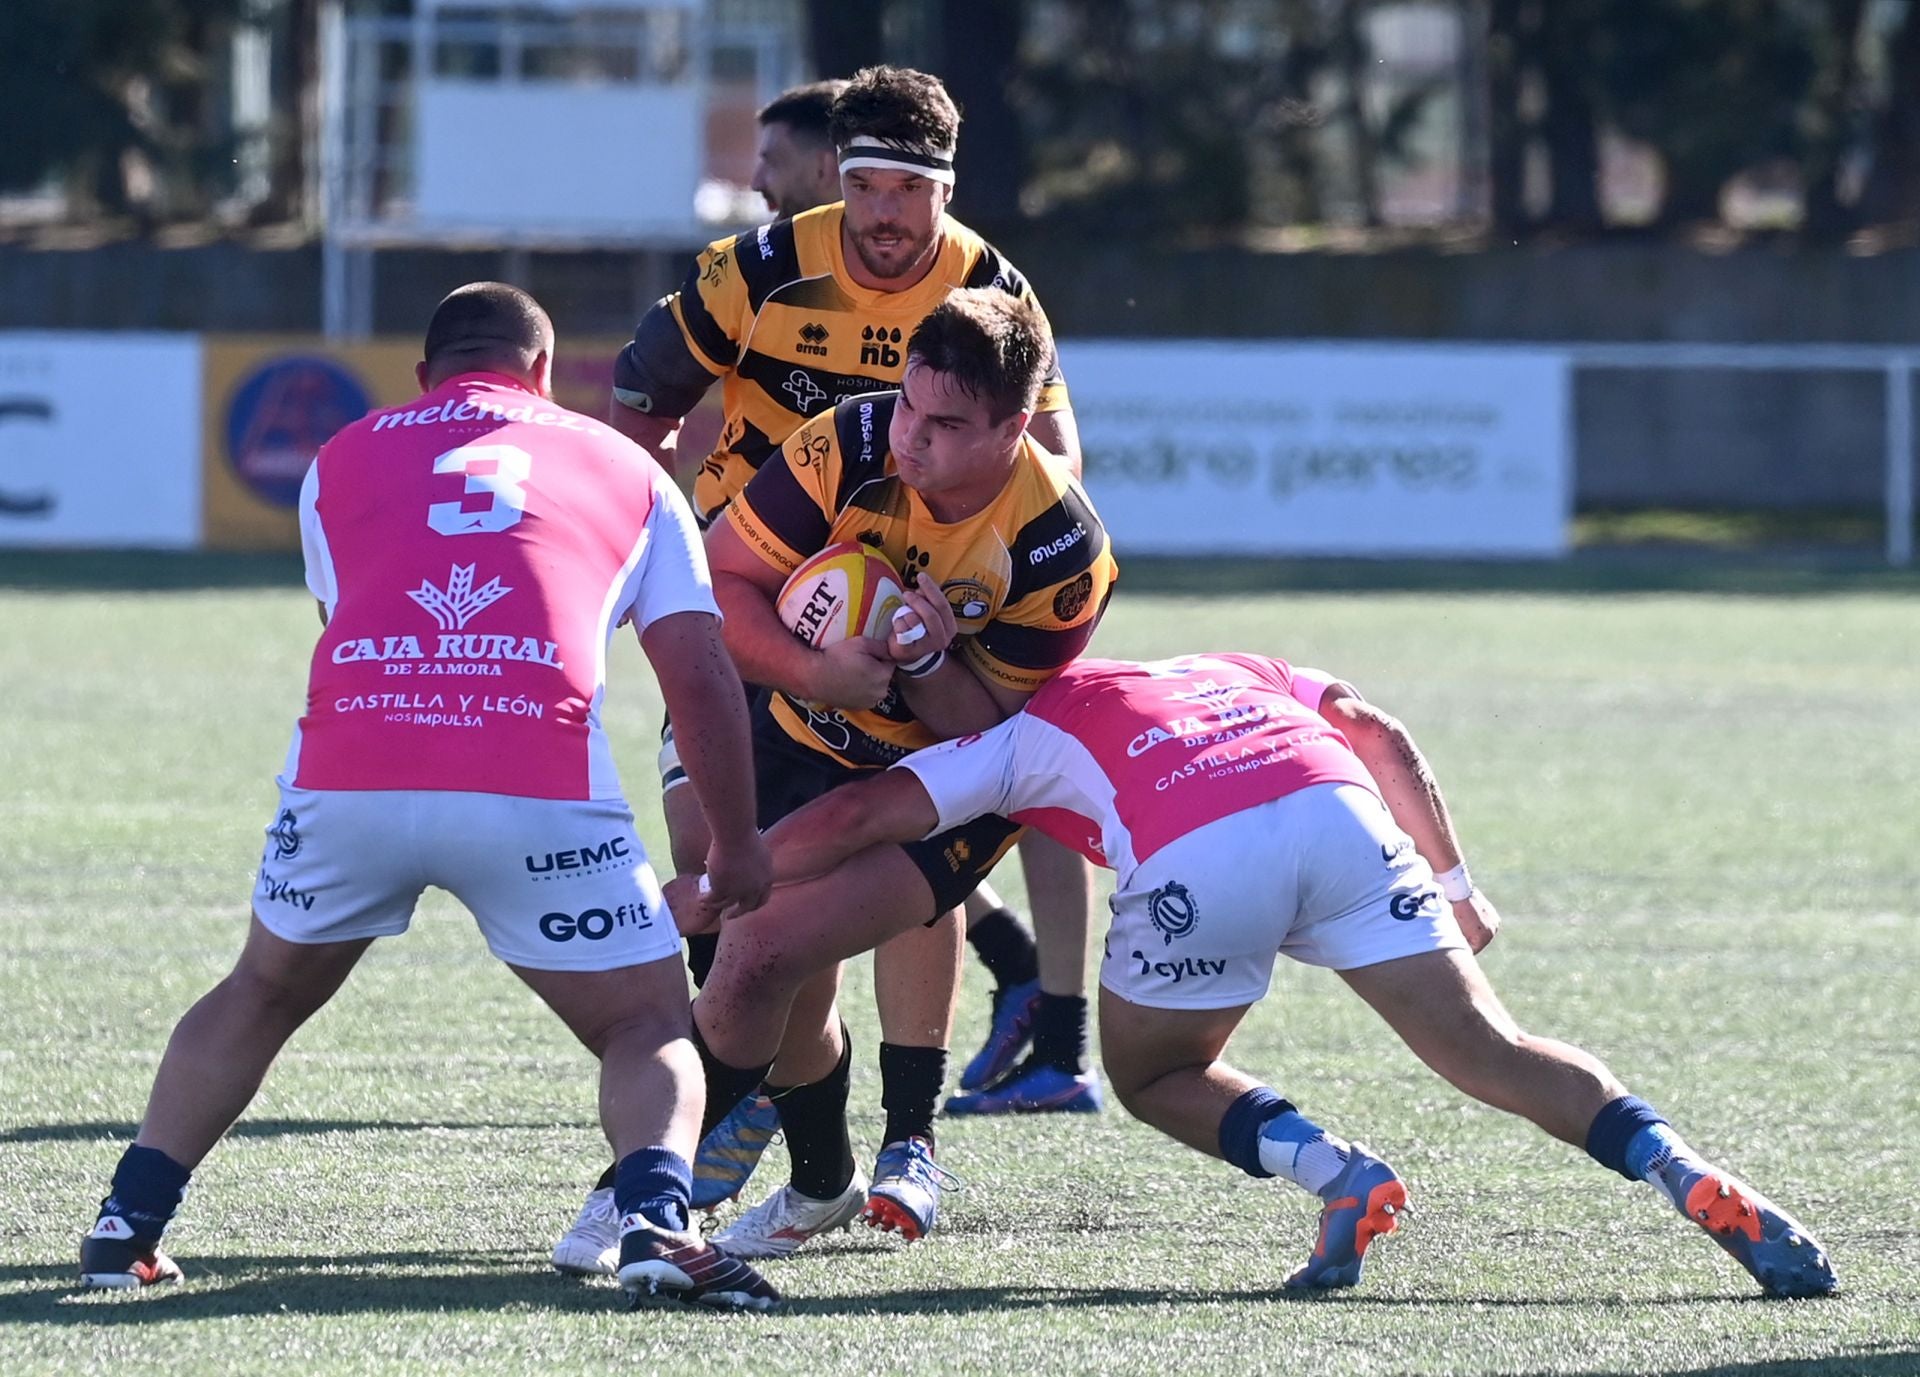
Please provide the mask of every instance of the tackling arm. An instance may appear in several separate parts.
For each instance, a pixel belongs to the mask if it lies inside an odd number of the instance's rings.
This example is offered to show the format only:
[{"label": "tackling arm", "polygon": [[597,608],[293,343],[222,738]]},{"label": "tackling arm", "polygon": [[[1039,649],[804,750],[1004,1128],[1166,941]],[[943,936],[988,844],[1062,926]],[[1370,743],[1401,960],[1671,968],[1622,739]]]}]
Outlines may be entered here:
[{"label": "tackling arm", "polygon": [[[1327,689],[1319,713],[1340,730],[1378,785],[1394,821],[1410,836],[1419,852],[1437,874],[1461,866],[1463,856],[1445,800],[1431,767],[1403,723],[1361,698],[1350,684],[1336,683]],[[1479,952],[1491,941],[1501,921],[1494,907],[1476,890],[1451,905],[1472,950]]]},{"label": "tackling arm", "polygon": [[857,782],[834,789],[781,820],[765,836],[774,858],[774,883],[783,885],[823,874],[850,857],[876,844],[913,842],[930,834],[938,824],[938,815],[928,791],[912,770],[893,768]]}]

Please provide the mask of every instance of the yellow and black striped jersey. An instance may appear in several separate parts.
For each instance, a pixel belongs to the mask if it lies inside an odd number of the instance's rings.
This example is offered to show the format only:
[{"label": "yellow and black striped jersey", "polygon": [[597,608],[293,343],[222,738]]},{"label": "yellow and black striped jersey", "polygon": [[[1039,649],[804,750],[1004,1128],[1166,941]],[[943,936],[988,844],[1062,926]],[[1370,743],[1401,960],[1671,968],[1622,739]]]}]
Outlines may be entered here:
[{"label": "yellow and black striped jersey", "polygon": [[[1078,656],[1089,642],[1118,573],[1105,529],[1065,460],[1023,437],[1014,471],[999,497],[983,511],[955,523],[940,523],[898,475],[887,441],[898,393],[893,390],[849,399],[803,425],[758,471],[725,513],[735,532],[765,561],[785,575],[829,544],[858,539],[883,553],[904,574],[930,578],[943,588],[959,629],[954,651],[982,677],[1016,692],[1032,692]],[[915,718],[897,688],[873,711],[814,709],[782,693],[774,693],[773,715],[794,740],[856,767],[885,766],[938,739]]]},{"label": "yellow and black striped jersey", "polygon": [[[695,484],[694,507],[707,520],[742,489],[755,471],[801,422],[854,395],[898,385],[904,374],[906,343],[919,322],[956,287],[998,287],[1033,302],[1029,284],[997,250],[952,217],[943,218],[943,241],[932,269],[922,281],[906,291],[886,292],[858,286],[847,272],[842,243],[843,204],[835,203],[713,243],[696,260],[681,289],[651,309],[616,362],[614,394],[622,403],[650,413],[683,417],[716,377],[723,379],[723,425],[717,448],[704,462]],[[1066,388],[1056,363],[1043,384],[1038,410],[1065,409]]]}]

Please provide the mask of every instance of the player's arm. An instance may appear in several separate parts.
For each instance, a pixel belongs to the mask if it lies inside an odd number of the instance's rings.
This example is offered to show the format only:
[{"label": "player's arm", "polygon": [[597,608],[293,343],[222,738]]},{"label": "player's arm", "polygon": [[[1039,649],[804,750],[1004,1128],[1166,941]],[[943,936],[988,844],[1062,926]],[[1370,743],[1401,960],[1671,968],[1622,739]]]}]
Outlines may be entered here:
[{"label": "player's arm", "polygon": [[305,582],[316,601],[319,619],[323,628],[328,624],[338,592],[327,538],[318,513],[319,483],[319,461],[317,456],[305,473],[298,500],[298,516]]},{"label": "player's arm", "polygon": [[1024,772],[1016,767],[1026,718],[1015,717],[986,732],[917,751],[897,765],[861,781],[832,790],[779,822],[766,836],[775,857],[776,883],[789,883],[825,873],[852,856],[874,845],[914,842],[990,813],[1005,813],[1017,810]]},{"label": "player's arm", "polygon": [[1029,421],[1028,432],[1047,450],[1066,459],[1076,480],[1082,476],[1082,455],[1076,422],[1071,407],[1063,402],[1057,409],[1036,411]]},{"label": "player's arm", "polygon": [[981,675],[953,650],[958,625],[948,601],[939,587],[918,582],[904,590],[905,608],[897,615],[886,647],[897,671],[897,683],[914,716],[941,740],[948,740],[989,729],[1018,711],[1032,691],[999,684]]},{"label": "player's arm", "polygon": [[616,357],[608,423],[644,447],[664,464],[671,466],[680,423],[715,381],[738,363],[738,343],[723,322],[731,316],[738,290],[736,277],[728,270],[731,241],[720,241],[699,256],[679,291],[655,303],[642,318],[632,339]]},{"label": "player's arm", "polygon": [[845,860],[874,845],[915,841],[937,830],[938,814],[933,801],[918,777],[907,769],[891,768],[851,784],[836,788],[779,821],[765,836],[774,858],[774,883],[792,883],[826,873]]},{"label": "player's arm", "polygon": [[1352,685],[1336,679],[1326,686],[1317,708],[1321,716],[1340,730],[1377,784],[1395,822],[1413,841],[1416,848],[1441,879],[1456,918],[1473,951],[1485,949],[1501,923],[1496,909],[1473,886],[1447,805],[1429,762],[1403,723],[1361,697]]},{"label": "player's arm", "polygon": [[698,529],[685,500],[662,473],[654,482],[655,500],[645,551],[630,581],[631,596],[626,611],[635,626],[674,725],[679,757],[701,806],[712,838],[705,866],[715,903],[724,908],[752,908],[763,902],[771,884],[771,860],[758,833],[748,714],[739,677],[724,645]]}]

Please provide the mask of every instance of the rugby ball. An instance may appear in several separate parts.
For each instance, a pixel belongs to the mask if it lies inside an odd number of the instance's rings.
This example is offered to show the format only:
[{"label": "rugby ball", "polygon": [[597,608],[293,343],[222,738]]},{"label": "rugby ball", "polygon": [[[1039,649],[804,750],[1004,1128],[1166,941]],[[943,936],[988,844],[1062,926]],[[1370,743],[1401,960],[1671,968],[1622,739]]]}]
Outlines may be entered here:
[{"label": "rugby ball", "polygon": [[885,556],[859,541],[829,545],[803,562],[786,581],[775,604],[781,621],[798,638],[817,650],[857,635],[886,640],[895,612],[905,605],[899,575]]}]

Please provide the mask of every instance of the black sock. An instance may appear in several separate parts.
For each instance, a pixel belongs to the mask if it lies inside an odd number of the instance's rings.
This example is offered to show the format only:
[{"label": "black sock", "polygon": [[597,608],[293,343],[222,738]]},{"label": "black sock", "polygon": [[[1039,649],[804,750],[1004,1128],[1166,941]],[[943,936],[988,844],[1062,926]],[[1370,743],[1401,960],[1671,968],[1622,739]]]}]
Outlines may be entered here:
[{"label": "black sock", "polygon": [[1037,952],[1034,937],[1014,912],[1003,906],[993,910],[968,927],[967,940],[1002,990],[1038,979]]},{"label": "black sock", "polygon": [[883,1042],[880,1047],[880,1067],[882,1082],[882,1103],[887,1118],[883,1143],[890,1144],[915,1136],[933,1140],[933,1120],[936,1104],[945,1081],[948,1054],[944,1048],[914,1047]]},{"label": "black sock", "polygon": [[1035,1015],[1032,1057],[1036,1061],[1074,1075],[1085,1073],[1090,1067],[1088,1032],[1089,1003],[1085,997],[1056,995],[1042,992]]},{"label": "black sock", "polygon": [[744,1099],[757,1091],[770,1067],[769,1063],[744,1068],[732,1066],[719,1060],[706,1045],[695,1019],[693,1025],[692,1040],[700,1059],[705,1081],[706,1101],[701,1128],[703,1138]]},{"label": "black sock", "polygon": [[788,1088],[766,1087],[777,1109],[791,1165],[791,1184],[799,1193],[815,1200],[830,1200],[847,1190],[855,1171],[846,1115],[850,1079],[851,1041],[842,1024],[843,1052],[833,1071],[820,1081]]},{"label": "black sock", "polygon": [[596,1190],[609,1190],[614,1188],[617,1171],[617,1164],[610,1164],[603,1172],[596,1182],[594,1188]]},{"label": "black sock", "polygon": [[192,1172],[160,1150],[135,1144],[126,1148],[114,1172],[109,1195],[101,1202],[99,1215],[119,1218],[129,1227],[136,1241],[158,1242],[184,1196]]}]

